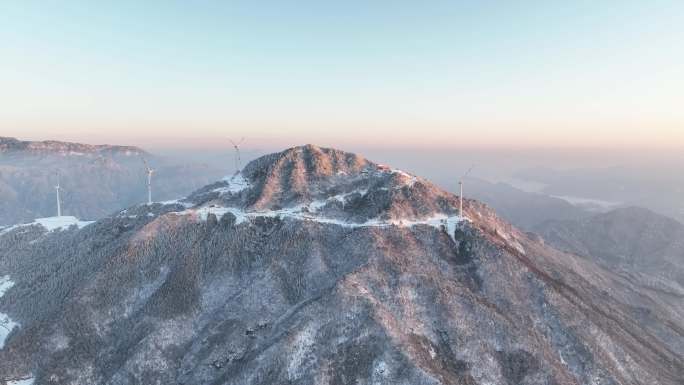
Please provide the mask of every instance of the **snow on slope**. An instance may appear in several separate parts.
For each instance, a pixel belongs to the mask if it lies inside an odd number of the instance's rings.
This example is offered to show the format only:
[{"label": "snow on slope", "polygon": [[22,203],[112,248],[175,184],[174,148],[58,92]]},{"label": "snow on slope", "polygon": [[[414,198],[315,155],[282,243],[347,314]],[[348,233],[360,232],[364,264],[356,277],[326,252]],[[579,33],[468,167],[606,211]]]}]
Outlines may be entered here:
[{"label": "snow on slope", "polygon": [[[220,219],[227,213],[235,215],[237,225],[258,217],[279,217],[337,225],[345,227],[386,227],[390,226],[411,227],[418,225],[426,225],[445,230],[453,240],[457,224],[468,219],[457,215],[435,214],[431,216],[419,219],[394,219],[388,220],[375,218],[362,222],[352,222],[323,216],[319,211],[329,203],[336,201],[344,204],[349,196],[356,194],[364,195],[369,191],[365,189],[358,189],[351,191],[331,196],[306,203],[274,210],[247,211],[237,207],[229,207],[218,204],[210,204],[199,207],[186,207],[187,210],[170,213],[177,215],[194,215],[204,222],[211,213]],[[222,195],[237,194],[251,187],[250,182],[239,172],[233,175],[225,177],[222,181],[228,184],[211,190]],[[404,171],[378,164],[378,171],[398,175],[402,184],[410,187],[414,185],[418,178]],[[176,200],[162,203],[176,203],[180,200]],[[338,176],[347,174],[338,172]]]},{"label": "snow on slope", "polygon": [[[5,341],[11,332],[18,324],[10,319],[8,315],[0,312],[0,349],[4,348]],[[7,290],[14,286],[14,282],[10,280],[10,276],[6,275],[1,277],[0,278],[0,298],[3,297]]]},{"label": "snow on slope", "polygon": [[56,216],[54,217],[37,218],[33,223],[20,224],[3,228],[0,232],[1,235],[17,228],[36,225],[40,225],[48,231],[61,230],[65,230],[75,224],[80,229],[94,222],[92,221],[82,221],[75,217],[71,216]]},{"label": "snow on slope", "polygon": [[76,225],[79,229],[84,227],[94,222],[92,221],[81,221],[75,217],[71,216],[62,216],[58,217],[53,217],[39,218],[34,221],[43,226],[49,231],[60,229],[67,229],[73,225]]},{"label": "snow on slope", "polygon": [[232,193],[230,194],[238,193],[250,187],[249,183],[240,172],[233,175],[223,178],[223,181],[228,182],[228,186],[223,186],[212,190],[221,194]]},{"label": "snow on slope", "polygon": [[362,227],[387,227],[391,226],[408,227],[412,227],[418,225],[427,225],[440,229],[444,228],[453,240],[457,224],[468,219],[457,215],[451,216],[444,214],[436,214],[432,216],[420,219],[372,219],[359,223],[324,217],[316,215],[316,208],[321,207],[321,203],[317,201],[307,205],[299,205],[277,210],[255,211],[245,211],[241,209],[233,207],[227,207],[212,205],[189,209],[179,212],[171,213],[178,215],[197,215],[199,219],[204,221],[208,219],[209,214],[213,214],[219,219],[228,212],[236,217],[236,225],[245,222],[252,218],[263,217],[280,217],[342,226],[351,228]]},{"label": "snow on slope", "polygon": [[10,277],[6,275],[2,277],[0,277],[0,298],[4,295],[6,291],[10,289],[14,284],[9,278]]},{"label": "snow on slope", "polygon": [[32,378],[25,378],[27,379],[13,380],[9,381],[8,380],[7,385],[31,385],[34,383],[34,379]]}]

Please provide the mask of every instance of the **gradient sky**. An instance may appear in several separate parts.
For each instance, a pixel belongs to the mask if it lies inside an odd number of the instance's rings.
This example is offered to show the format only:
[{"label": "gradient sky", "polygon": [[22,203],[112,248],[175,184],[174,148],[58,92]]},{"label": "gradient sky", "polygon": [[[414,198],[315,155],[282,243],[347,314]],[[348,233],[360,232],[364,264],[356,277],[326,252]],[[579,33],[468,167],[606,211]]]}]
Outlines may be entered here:
[{"label": "gradient sky", "polygon": [[397,1],[113,1],[109,2],[4,0],[0,8],[0,134],[28,139],[60,139],[93,143],[110,142],[151,146],[224,146],[224,136],[245,136],[266,146],[311,143],[341,147],[348,145],[435,148],[478,147],[684,147],[684,1]]}]

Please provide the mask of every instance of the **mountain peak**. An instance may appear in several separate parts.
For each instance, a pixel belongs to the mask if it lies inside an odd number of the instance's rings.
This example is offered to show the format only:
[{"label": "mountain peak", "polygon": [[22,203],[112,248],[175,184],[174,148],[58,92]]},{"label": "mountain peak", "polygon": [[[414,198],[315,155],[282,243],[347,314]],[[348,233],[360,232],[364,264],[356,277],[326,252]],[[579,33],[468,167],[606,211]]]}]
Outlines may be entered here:
[{"label": "mountain peak", "polygon": [[292,174],[295,179],[311,181],[342,174],[356,174],[368,167],[371,163],[359,155],[334,149],[320,147],[310,144],[290,148],[280,152],[263,156],[249,163],[242,172],[248,177],[258,177],[262,175],[272,175],[285,173]]},{"label": "mountain peak", "polygon": [[362,171],[371,168],[372,164],[360,156],[342,151],[309,145],[290,148],[284,151],[259,158],[248,164],[243,171],[244,176],[256,186],[258,194],[249,205],[262,209],[299,203],[316,197],[343,181],[358,177]]},{"label": "mountain peak", "polygon": [[241,173],[205,188],[192,195],[189,200],[200,206],[211,206],[232,208],[250,212],[302,212],[322,220],[332,220],[358,224],[373,221],[413,221],[437,217],[444,218],[457,216],[457,198],[427,181],[403,171],[374,163],[359,155],[339,150],[309,145],[290,148],[280,152],[263,156],[249,163]]}]

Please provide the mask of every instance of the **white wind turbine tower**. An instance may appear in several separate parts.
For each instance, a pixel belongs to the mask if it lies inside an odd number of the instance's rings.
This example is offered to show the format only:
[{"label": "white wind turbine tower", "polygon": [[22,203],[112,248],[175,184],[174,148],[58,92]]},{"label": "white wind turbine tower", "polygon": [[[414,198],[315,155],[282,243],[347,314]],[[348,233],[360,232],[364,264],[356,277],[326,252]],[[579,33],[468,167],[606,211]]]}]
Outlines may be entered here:
[{"label": "white wind turbine tower", "polygon": [[56,173],[57,177],[57,183],[55,187],[56,193],[57,212],[57,216],[59,217],[63,216],[61,214],[61,207],[60,188],[61,190],[60,183],[60,176],[58,172]]},{"label": "white wind turbine tower", "polygon": [[227,139],[230,141],[234,148],[235,152],[235,167],[236,169],[235,174],[237,174],[240,170],[240,161],[241,163],[240,155],[240,151],[239,146],[244,142],[245,138],[243,136],[237,143],[231,139]]},{"label": "white wind turbine tower", "polygon": [[463,210],[463,179],[469,175],[472,170],[474,166],[473,164],[464,174],[463,174],[459,181],[459,191],[460,189],[459,196],[459,216],[464,219]]},{"label": "white wind turbine tower", "polygon": [[148,205],[152,205],[152,177],[153,173],[157,170],[152,169],[149,165],[145,158],[143,158],[143,161],[145,165],[147,174],[147,181],[148,201]]}]

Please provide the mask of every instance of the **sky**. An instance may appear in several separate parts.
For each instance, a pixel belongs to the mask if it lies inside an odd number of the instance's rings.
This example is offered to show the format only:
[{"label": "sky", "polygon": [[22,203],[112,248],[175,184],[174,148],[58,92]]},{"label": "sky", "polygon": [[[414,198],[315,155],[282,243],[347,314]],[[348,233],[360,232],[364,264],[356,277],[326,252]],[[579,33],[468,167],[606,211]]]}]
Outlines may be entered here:
[{"label": "sky", "polygon": [[337,147],[448,149],[453,148],[617,148],[684,149],[684,2],[676,0],[622,1],[351,1],[119,1],[115,2],[4,0],[0,12],[0,135],[33,140],[54,139],[84,142],[140,145],[149,148],[208,148],[225,146],[225,137],[247,137],[251,146],[272,147],[309,143]]}]

